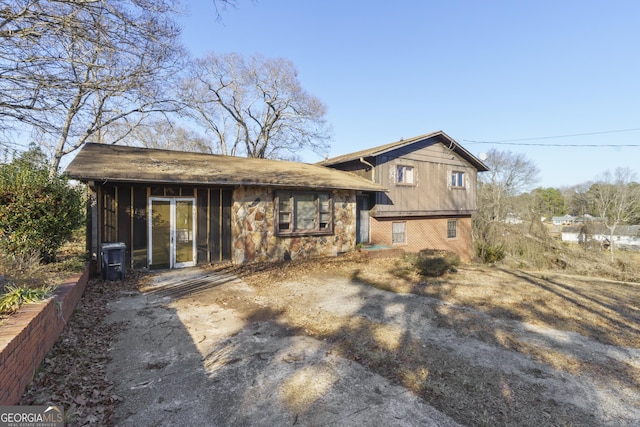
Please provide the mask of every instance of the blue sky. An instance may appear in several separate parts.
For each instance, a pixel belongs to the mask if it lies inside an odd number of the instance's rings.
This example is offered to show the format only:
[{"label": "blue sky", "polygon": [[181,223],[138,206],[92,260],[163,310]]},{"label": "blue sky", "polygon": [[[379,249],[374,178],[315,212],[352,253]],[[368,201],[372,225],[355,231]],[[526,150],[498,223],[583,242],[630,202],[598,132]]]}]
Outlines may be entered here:
[{"label": "blue sky", "polygon": [[[328,105],[328,119],[334,130],[330,157],[442,129],[476,156],[493,148],[526,154],[541,170],[539,186],[568,186],[592,180],[607,170],[628,166],[640,176],[640,1],[450,1],[401,0],[393,1],[284,0],[238,0],[237,7],[221,11],[221,21],[217,23],[213,0],[190,0],[190,14],[182,20],[184,43],[195,57],[210,52],[235,52],[287,58],[295,64],[303,87]],[[591,133],[597,134],[560,138],[530,139],[517,144],[543,144],[547,146],[488,144],[474,141],[506,141]],[[549,145],[639,145],[635,147],[565,147]],[[314,163],[322,158],[308,153],[303,160]]]}]

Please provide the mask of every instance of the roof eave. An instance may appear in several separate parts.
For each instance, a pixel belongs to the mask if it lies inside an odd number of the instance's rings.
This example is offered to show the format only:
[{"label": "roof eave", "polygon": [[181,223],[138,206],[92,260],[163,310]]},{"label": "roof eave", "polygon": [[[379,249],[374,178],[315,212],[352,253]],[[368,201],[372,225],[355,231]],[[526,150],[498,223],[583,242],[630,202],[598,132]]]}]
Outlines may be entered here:
[{"label": "roof eave", "polygon": [[446,140],[452,148],[470,163],[480,172],[486,172],[490,169],[479,159],[469,152],[452,138],[444,132],[442,130],[430,133],[403,140],[373,148],[374,149],[363,150],[339,156],[319,162],[318,165],[327,166],[331,166],[356,160],[365,157],[375,157],[390,151],[395,150],[428,139],[440,136]]},{"label": "roof eave", "polygon": [[[107,182],[120,183],[155,184],[182,185],[223,186],[235,187],[238,186],[257,186],[279,188],[283,189],[298,188],[311,188],[307,185],[298,185],[290,183],[276,183],[249,181],[211,180],[206,181],[188,180],[175,180],[157,179],[151,178],[147,179],[128,177],[112,177],[96,176],[73,174],[66,174],[71,178],[85,183],[91,181],[102,183],[109,183]],[[377,185],[367,186],[363,186],[357,185],[353,186],[335,185],[323,183],[314,184],[313,188],[329,190],[343,190],[383,192],[388,192],[388,189]]]}]

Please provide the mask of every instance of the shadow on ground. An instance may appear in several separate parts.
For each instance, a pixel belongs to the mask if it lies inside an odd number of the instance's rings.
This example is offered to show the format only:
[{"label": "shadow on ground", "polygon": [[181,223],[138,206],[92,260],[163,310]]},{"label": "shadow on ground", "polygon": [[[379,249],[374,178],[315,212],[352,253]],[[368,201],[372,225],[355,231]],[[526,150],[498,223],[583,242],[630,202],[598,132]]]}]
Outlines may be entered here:
[{"label": "shadow on ground", "polygon": [[[110,321],[126,321],[126,326],[112,348],[108,376],[116,383],[117,393],[124,398],[115,415],[117,425],[349,425],[425,425],[452,426],[457,424],[403,388],[370,371],[359,363],[331,354],[332,344],[305,335],[304,326],[289,325],[283,316],[284,309],[266,306],[246,283],[229,277],[220,280],[193,270],[194,276],[161,274],[141,294],[124,296],[111,304]],[[203,283],[210,279],[210,287]]]},{"label": "shadow on ground", "polygon": [[[115,416],[117,425],[362,425],[456,425],[456,421],[466,425],[634,425],[640,416],[636,392],[594,387],[594,381],[566,372],[509,348],[509,338],[518,335],[531,340],[532,348],[543,343],[575,358],[584,356],[570,353],[581,337],[571,335],[555,336],[547,330],[529,330],[513,317],[498,321],[488,314],[446,304],[436,298],[386,292],[348,278],[327,275],[255,289],[232,275],[194,269],[157,274],[141,294],[124,296],[111,304],[110,321],[125,321],[127,326],[114,344],[108,373],[124,400]],[[616,348],[603,344],[599,350],[617,360]]]}]

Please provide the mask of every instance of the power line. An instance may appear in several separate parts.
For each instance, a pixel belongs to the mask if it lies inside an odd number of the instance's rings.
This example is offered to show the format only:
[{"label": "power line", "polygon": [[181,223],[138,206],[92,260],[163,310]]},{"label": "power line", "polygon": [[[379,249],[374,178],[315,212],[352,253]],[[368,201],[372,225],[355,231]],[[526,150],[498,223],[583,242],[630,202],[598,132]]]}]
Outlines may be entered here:
[{"label": "power line", "polygon": [[509,143],[505,142],[485,141],[479,141],[461,140],[469,143],[488,144],[504,145],[521,146],[530,146],[553,147],[622,147],[640,147],[640,144],[555,144],[533,143]]},{"label": "power line", "polygon": [[563,147],[640,147],[640,144],[560,144],[532,143],[522,143],[522,141],[528,141],[552,139],[586,136],[606,134],[627,132],[640,131],[640,128],[634,128],[630,129],[625,129],[594,132],[571,134],[538,137],[491,141],[487,141],[463,139],[461,140],[467,143],[488,144],[507,145],[530,146]]}]

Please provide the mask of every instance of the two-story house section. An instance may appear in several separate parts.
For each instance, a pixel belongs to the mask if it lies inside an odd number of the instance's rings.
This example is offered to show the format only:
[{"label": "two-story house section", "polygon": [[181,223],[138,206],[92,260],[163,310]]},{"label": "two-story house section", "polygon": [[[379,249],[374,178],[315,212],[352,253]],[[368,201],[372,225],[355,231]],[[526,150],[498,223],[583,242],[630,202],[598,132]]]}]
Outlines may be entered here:
[{"label": "two-story house section", "polygon": [[477,173],[489,170],[487,166],[444,132],[439,131],[324,160],[321,165],[351,172],[366,178],[389,190],[388,192],[360,193],[357,197],[357,242],[399,247],[409,251],[418,251],[422,249],[450,250],[458,253],[464,262],[469,262],[472,255],[471,217],[477,208]]}]

